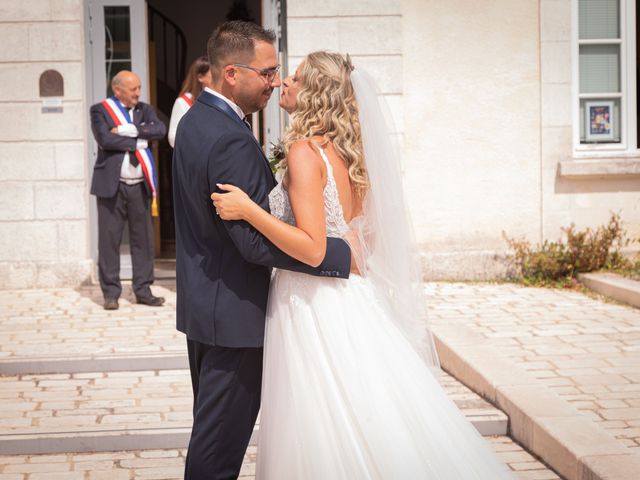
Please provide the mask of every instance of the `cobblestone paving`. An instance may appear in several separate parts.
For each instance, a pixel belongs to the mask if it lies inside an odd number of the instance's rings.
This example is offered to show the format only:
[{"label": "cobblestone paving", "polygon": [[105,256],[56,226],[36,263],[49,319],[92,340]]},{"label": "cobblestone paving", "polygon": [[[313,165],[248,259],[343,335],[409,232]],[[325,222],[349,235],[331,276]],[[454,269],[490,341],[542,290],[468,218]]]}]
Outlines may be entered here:
[{"label": "cobblestone paving", "polygon": [[[132,479],[141,480],[161,479],[165,480],[182,479],[186,450],[145,450],[143,451],[99,453],[91,454],[67,454],[0,457],[0,480],[128,480]],[[560,480],[558,476],[507,437],[490,437],[489,442],[498,455],[515,473],[518,480]],[[253,480],[255,473],[257,446],[248,448],[240,475],[240,480]]]},{"label": "cobblestone paving", "polygon": [[608,430],[625,445],[640,452],[640,310],[618,304],[606,303],[573,291],[526,288],[510,284],[475,284],[431,283],[426,286],[430,319],[434,325],[463,325],[487,338],[484,345],[493,345],[505,356],[511,358],[555,392]]},{"label": "cobblestone paving", "polygon": [[154,371],[110,372],[10,376],[0,377],[0,396],[4,405],[0,412],[0,434],[54,431],[61,428],[76,431],[88,430],[95,431],[119,428],[139,428],[145,425],[165,428],[178,427],[190,427],[192,419],[192,395],[191,382],[188,370],[160,370]]},{"label": "cobblestone paving", "polygon": [[[3,406],[0,410],[0,435],[47,433],[60,430],[74,432],[145,428],[190,428],[192,420],[192,392],[189,370],[172,370],[109,372],[0,376],[0,396]],[[443,371],[439,380],[451,398],[470,419],[485,419],[498,413],[493,407]]]},{"label": "cobblestone paving", "polygon": [[[79,454],[67,454],[0,457],[0,480],[153,480],[170,480],[183,478],[186,449],[173,450],[149,450]],[[256,447],[250,446],[246,452],[239,480],[251,480],[255,477]]]},{"label": "cobblestone paving", "polygon": [[102,295],[98,287],[90,286],[73,289],[68,288],[29,290],[0,290],[0,361],[41,357],[53,358],[80,355],[98,355],[127,356],[131,354],[186,354],[184,335],[175,330],[175,288],[165,286],[153,286],[154,294],[165,297],[167,302],[164,307],[150,307],[133,303],[134,299],[129,286],[124,287],[125,296],[120,298],[120,310],[106,312],[102,307]]},{"label": "cobblestone paving", "polygon": [[[524,290],[513,286],[428,284],[433,322],[467,324],[537,375],[554,388],[574,387],[564,395],[592,395],[598,393],[623,393],[627,396],[606,399],[624,401],[624,407],[610,403],[606,409],[617,410],[638,407],[640,388],[599,391],[596,387],[584,392],[578,385],[551,382],[566,379],[560,369],[599,368],[578,362],[584,358],[606,360],[600,368],[633,367],[638,374],[638,316],[633,309],[603,304],[569,292],[552,293]],[[133,297],[127,286],[118,311],[107,312],[102,309],[102,297],[97,286],[74,289],[56,289],[0,291],[0,370],[3,361],[66,358],[100,355],[111,357],[130,357],[185,353],[184,336],[175,331],[175,288],[168,283],[154,287],[154,293],[167,297],[166,307],[154,308],[132,304]],[[188,370],[150,370],[134,372],[112,372],[0,376],[0,432],[53,431],[70,426],[78,432],[86,428],[125,428],[147,424],[191,424],[191,396]],[[182,478],[185,451],[181,450],[148,450],[110,453],[0,456],[0,480],[76,479],[159,479]],[[502,459],[523,479],[551,480],[559,478],[507,437],[494,437],[489,440]],[[563,321],[572,320],[576,309],[581,323],[571,334],[578,345],[583,336],[620,333],[617,355],[610,356],[611,350],[593,352],[585,348],[603,347],[599,343],[579,345],[586,352],[546,351],[547,339],[552,347],[572,348]],[[442,383],[459,405],[469,402],[468,408],[485,408],[468,399],[465,389],[445,376]],[[247,453],[241,479],[254,478],[256,449],[252,446]],[[614,374],[626,379],[624,385],[637,386],[638,381],[629,378],[629,371],[603,372],[598,374]],[[603,321],[601,315],[585,324],[598,311],[616,318]],[[629,434],[632,420],[617,420]],[[593,331],[615,325],[629,330]],[[559,362],[564,358],[577,361],[573,367]],[[597,402],[588,398],[570,398],[576,402]],[[598,413],[585,405],[577,404],[580,408]],[[626,314],[621,322],[616,315],[620,312]],[[636,399],[636,405],[627,404],[628,399]]]}]

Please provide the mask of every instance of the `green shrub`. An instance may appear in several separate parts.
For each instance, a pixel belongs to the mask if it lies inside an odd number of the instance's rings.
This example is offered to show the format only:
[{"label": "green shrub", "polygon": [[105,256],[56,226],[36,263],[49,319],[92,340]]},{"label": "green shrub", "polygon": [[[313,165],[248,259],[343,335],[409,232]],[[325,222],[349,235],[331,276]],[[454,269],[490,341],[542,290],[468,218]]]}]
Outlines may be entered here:
[{"label": "green shrub", "polygon": [[579,231],[575,230],[575,224],[562,229],[565,239],[555,242],[546,241],[533,247],[526,239],[509,239],[503,231],[503,236],[514,253],[513,262],[519,277],[527,284],[533,284],[537,285],[575,283],[575,279],[578,273],[589,272],[606,268],[616,270],[630,267],[631,262],[620,253],[620,248],[630,244],[618,213],[613,213],[607,225],[601,226],[594,230],[589,228]]}]

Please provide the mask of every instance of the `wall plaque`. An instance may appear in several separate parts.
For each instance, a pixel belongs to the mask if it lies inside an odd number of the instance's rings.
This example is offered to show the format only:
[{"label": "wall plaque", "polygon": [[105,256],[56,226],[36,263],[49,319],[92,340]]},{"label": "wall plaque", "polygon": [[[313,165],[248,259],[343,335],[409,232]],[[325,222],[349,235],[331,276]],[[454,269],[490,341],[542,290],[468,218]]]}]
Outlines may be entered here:
[{"label": "wall plaque", "polygon": [[58,71],[50,69],[43,72],[40,77],[39,84],[40,97],[60,97],[64,96],[64,83],[62,75]]},{"label": "wall plaque", "polygon": [[58,71],[51,69],[42,72],[39,81],[39,89],[40,95],[43,99],[42,109],[42,113],[62,113],[63,109],[62,104],[62,98],[64,94],[64,81],[62,76]]}]

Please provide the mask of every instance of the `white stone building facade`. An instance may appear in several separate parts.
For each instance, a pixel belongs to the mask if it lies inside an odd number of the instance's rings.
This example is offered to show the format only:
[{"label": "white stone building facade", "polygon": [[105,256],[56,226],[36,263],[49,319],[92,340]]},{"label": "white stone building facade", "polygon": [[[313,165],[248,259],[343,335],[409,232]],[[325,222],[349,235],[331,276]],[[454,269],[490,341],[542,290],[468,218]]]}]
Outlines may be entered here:
[{"label": "white stone building facade", "polygon": [[[0,54],[0,287],[23,287],[74,284],[90,280],[93,263],[89,246],[89,213],[87,145],[88,134],[84,52],[83,11],[80,0],[36,0],[32,1],[2,0],[0,4],[0,40],[4,46]],[[39,86],[39,76],[47,69],[55,69],[64,76],[63,113],[43,114]]]},{"label": "white stone building facade", "polygon": [[[504,276],[507,248],[501,232],[535,241],[560,238],[561,229],[573,222],[579,227],[604,225],[612,211],[620,212],[631,237],[640,237],[640,153],[638,139],[635,2],[624,0],[496,0],[488,3],[474,0],[366,0],[314,2],[310,0],[264,1],[248,8],[273,24],[281,7],[286,60],[291,71],[310,50],[327,49],[351,54],[355,64],[373,72],[393,113],[395,129],[402,142],[407,197],[429,278],[482,279]],[[0,153],[0,288],[69,285],[90,281],[95,277],[96,221],[89,189],[94,145],[88,122],[88,109],[97,97],[91,93],[96,64],[90,40],[104,26],[91,24],[89,4],[145,6],[144,0],[0,0]],[[44,113],[38,78],[47,69],[59,70],[65,82],[61,113]],[[585,139],[585,110],[591,106],[611,108],[613,138],[603,141]],[[597,23],[603,11],[606,25],[618,25],[603,38],[584,35],[584,24]],[[261,128],[269,129],[275,116],[266,116]],[[198,2],[191,2],[187,9],[198,16]],[[145,16],[131,23],[148,28]]]}]

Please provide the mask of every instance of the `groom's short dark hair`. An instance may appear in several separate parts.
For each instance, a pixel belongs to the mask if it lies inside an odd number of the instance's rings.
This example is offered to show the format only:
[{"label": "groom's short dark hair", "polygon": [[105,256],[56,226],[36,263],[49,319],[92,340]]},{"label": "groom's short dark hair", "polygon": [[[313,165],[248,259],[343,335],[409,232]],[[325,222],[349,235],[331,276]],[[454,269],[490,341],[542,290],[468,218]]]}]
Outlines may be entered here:
[{"label": "groom's short dark hair", "polygon": [[275,33],[271,30],[265,29],[255,23],[237,20],[223,23],[214,30],[207,43],[207,52],[211,69],[212,76],[217,79],[218,74],[223,67],[232,63],[249,63],[255,58],[255,42],[260,41],[272,44],[276,38]]}]

